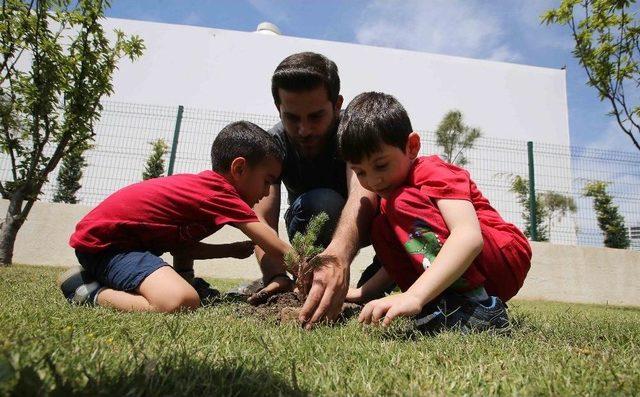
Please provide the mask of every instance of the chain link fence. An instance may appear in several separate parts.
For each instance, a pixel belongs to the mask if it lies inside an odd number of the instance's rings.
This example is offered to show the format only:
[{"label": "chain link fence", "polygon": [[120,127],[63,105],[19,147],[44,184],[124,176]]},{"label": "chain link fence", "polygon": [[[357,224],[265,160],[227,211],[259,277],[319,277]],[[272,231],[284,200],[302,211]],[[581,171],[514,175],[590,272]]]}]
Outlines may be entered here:
[{"label": "chain link fence", "polygon": [[[151,153],[151,142],[161,138],[171,146],[165,160],[168,169],[171,150],[175,152],[173,173],[195,173],[210,168],[210,146],[216,134],[228,123],[239,120],[248,120],[268,130],[280,119],[275,115],[263,115],[190,108],[185,108],[180,112],[178,107],[105,102],[101,118],[95,127],[96,137],[94,147],[84,154],[88,163],[81,183],[82,187],[76,195],[81,204],[93,206],[118,189],[141,180],[147,159]],[[549,242],[561,244],[603,246],[603,234],[599,229],[591,198],[582,195],[586,182],[597,180],[608,182],[608,190],[624,218],[631,240],[631,248],[640,250],[640,153],[615,152],[590,148],[555,145],[533,142],[533,149],[535,184],[535,193],[554,192],[574,199],[576,210],[537,221],[547,224]],[[483,193],[506,220],[524,229],[523,209],[511,189],[513,177],[529,178],[527,142],[483,137],[476,140],[473,147],[464,151],[469,163],[465,166]],[[422,138],[422,154],[442,154],[433,132],[420,131]],[[56,189],[57,169],[44,188],[40,200],[51,201]],[[3,181],[10,180],[10,163],[6,156],[0,156],[0,177]],[[286,190],[283,188],[283,210],[287,203]]]}]

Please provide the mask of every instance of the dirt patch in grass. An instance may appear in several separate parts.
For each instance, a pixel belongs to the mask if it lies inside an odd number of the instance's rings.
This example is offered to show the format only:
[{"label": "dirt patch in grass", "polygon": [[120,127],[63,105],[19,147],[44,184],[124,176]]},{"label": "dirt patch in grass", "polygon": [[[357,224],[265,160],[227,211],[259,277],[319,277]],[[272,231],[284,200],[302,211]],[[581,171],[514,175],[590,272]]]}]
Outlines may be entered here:
[{"label": "dirt patch in grass", "polygon": [[[287,292],[274,295],[268,298],[266,302],[256,306],[247,306],[242,308],[240,314],[254,316],[260,320],[267,321],[271,321],[275,320],[277,324],[286,323],[292,323],[297,322],[304,300],[301,295],[295,292]],[[361,305],[350,303],[344,303],[339,317],[336,323],[342,323],[355,316],[361,311],[362,307]]]}]

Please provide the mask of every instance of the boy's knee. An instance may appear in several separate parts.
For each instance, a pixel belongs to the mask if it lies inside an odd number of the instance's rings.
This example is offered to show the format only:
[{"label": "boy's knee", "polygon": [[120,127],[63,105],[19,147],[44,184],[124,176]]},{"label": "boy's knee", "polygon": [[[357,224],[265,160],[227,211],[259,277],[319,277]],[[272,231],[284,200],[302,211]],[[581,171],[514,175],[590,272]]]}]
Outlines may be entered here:
[{"label": "boy's knee", "polygon": [[197,309],[200,305],[200,300],[197,293],[194,289],[190,289],[185,288],[175,292],[155,305],[158,312],[163,312],[170,313],[184,311],[189,311]]}]

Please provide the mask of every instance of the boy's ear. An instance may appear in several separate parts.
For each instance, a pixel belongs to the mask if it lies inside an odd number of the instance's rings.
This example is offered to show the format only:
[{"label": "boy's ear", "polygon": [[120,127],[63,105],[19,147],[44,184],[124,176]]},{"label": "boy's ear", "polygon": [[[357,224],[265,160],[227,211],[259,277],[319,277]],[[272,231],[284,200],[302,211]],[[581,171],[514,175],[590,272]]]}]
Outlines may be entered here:
[{"label": "boy's ear", "polygon": [[230,166],[230,173],[234,179],[241,177],[244,173],[247,167],[247,162],[245,158],[243,157],[236,157],[232,162]]},{"label": "boy's ear", "polygon": [[339,113],[342,108],[343,103],[344,99],[342,95],[339,95],[337,99],[334,107],[334,111],[337,113]]},{"label": "boy's ear", "polygon": [[412,160],[416,158],[420,151],[421,146],[421,142],[419,134],[415,132],[411,132],[408,137],[406,151],[409,156]]}]

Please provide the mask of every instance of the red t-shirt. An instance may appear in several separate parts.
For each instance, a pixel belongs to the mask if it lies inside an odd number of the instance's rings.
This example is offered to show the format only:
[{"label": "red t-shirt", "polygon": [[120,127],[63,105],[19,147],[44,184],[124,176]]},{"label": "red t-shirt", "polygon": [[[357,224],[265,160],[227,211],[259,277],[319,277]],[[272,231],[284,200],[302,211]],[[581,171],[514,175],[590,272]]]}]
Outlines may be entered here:
[{"label": "red t-shirt", "polygon": [[[437,237],[439,246],[445,243],[450,233],[436,202],[439,199],[453,199],[470,201],[474,207],[479,223],[484,242],[482,251],[475,259],[463,276],[468,287],[484,285],[489,294],[500,296],[505,301],[515,295],[522,285],[530,267],[531,249],[525,237],[516,226],[504,220],[481,193],[467,171],[457,166],[445,162],[437,156],[416,158],[404,185],[413,189],[399,189],[387,200],[382,200],[381,210],[387,216],[394,235],[405,250],[413,237],[412,233],[420,227],[420,221]],[[419,260],[411,260],[408,267],[400,256],[397,262],[394,257],[383,259],[385,266],[391,265],[391,272],[403,291],[409,288],[424,271],[424,264],[425,253],[409,252]]]},{"label": "red t-shirt", "polygon": [[258,218],[248,204],[243,201],[234,187],[221,175],[213,171],[205,171],[198,174],[182,174],[152,179],[128,186],[112,194],[84,217],[76,226],[76,230],[70,239],[69,245],[81,252],[95,253],[108,248],[127,250],[140,249],[162,252],[167,252],[185,245],[195,243],[212,234],[228,223],[242,223],[257,222]]},{"label": "red t-shirt", "polygon": [[[492,234],[498,246],[502,246],[515,237],[526,240],[524,236],[516,226],[505,221],[482,194],[470,176],[469,172],[455,165],[443,161],[438,155],[417,158],[413,165],[407,181],[407,185],[419,188],[421,192],[431,199],[457,199],[469,201],[473,204],[480,224],[483,231]],[[434,230],[439,236],[448,237],[448,230],[444,221],[439,213],[431,219],[442,219],[442,229],[439,233]],[[487,228],[495,230],[504,233],[492,233]]]}]

